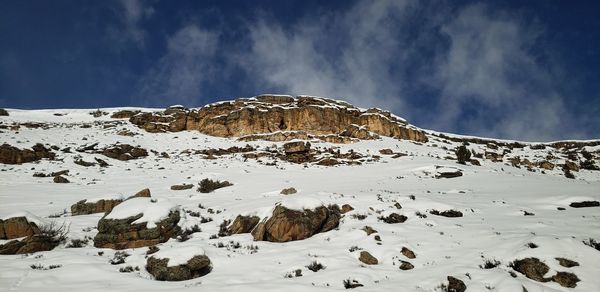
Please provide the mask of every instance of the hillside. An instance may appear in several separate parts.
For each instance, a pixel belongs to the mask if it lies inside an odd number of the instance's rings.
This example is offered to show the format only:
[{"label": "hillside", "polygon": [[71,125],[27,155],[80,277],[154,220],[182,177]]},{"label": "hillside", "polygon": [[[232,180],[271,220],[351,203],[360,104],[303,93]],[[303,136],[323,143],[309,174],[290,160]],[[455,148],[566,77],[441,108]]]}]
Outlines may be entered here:
[{"label": "hillside", "polygon": [[28,110],[7,109],[0,119],[0,286],[10,291],[68,290],[97,291],[167,291],[185,288],[213,291],[336,291],[352,288],[361,291],[583,291],[597,291],[600,286],[600,170],[600,140],[535,143],[464,136],[422,129],[387,111],[379,109],[362,109],[342,101],[304,96],[265,95],[217,103],[191,110],[179,105],[164,109],[132,108]]}]

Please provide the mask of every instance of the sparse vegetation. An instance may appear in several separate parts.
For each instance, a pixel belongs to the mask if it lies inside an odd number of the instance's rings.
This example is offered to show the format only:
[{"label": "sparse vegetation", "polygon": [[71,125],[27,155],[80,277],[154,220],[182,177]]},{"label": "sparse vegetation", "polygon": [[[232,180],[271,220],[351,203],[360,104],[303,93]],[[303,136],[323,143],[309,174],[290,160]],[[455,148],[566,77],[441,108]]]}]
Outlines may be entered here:
[{"label": "sparse vegetation", "polygon": [[347,289],[351,289],[365,286],[361,284],[356,280],[352,279],[347,279],[343,281],[344,288]]},{"label": "sparse vegetation", "polygon": [[494,259],[486,259],[483,264],[479,266],[482,269],[492,269],[498,267],[501,263],[501,262]]},{"label": "sparse vegetation", "polygon": [[470,161],[471,153],[467,148],[465,145],[460,145],[462,146],[457,147],[455,151],[455,155],[456,153],[458,163],[462,164],[466,164],[467,161]]},{"label": "sparse vegetation", "polygon": [[125,259],[131,255],[123,251],[117,251],[114,255],[112,259],[109,260],[109,263],[113,265],[117,265],[125,263]]},{"label": "sparse vegetation", "polygon": [[198,192],[205,193],[209,193],[217,189],[230,186],[234,185],[227,181],[217,181],[219,180],[214,181],[207,178],[206,178],[201,181],[197,190]]},{"label": "sparse vegetation", "polygon": [[30,265],[30,268],[36,270],[50,270],[62,267],[62,265],[58,264],[51,265],[47,266],[47,267],[40,264],[34,264]]},{"label": "sparse vegetation", "polygon": [[592,238],[591,238],[587,241],[583,241],[584,244],[593,248],[599,251],[600,251],[600,242],[599,242]]},{"label": "sparse vegetation", "polygon": [[316,272],[320,270],[325,269],[325,266],[324,266],[320,263],[316,261],[313,261],[312,263],[305,267],[314,272]]}]

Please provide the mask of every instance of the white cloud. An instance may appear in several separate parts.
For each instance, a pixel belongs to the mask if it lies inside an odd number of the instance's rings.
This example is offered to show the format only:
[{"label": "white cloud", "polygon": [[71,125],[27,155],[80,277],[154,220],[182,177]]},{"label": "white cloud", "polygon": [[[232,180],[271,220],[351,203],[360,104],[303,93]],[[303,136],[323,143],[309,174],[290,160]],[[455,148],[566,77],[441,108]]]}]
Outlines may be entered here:
[{"label": "white cloud", "polygon": [[114,48],[119,50],[131,43],[132,43],[139,47],[144,47],[145,45],[146,32],[143,28],[141,22],[151,17],[154,13],[154,8],[150,5],[148,1],[134,0],[117,0],[115,10],[115,11],[121,22],[122,27],[109,27],[108,33],[110,38],[115,44]]},{"label": "white cloud", "polygon": [[167,50],[165,54],[140,80],[138,85],[139,91],[137,99],[146,105],[161,106],[183,103],[188,105],[195,104],[202,101],[203,95],[203,86],[211,81],[216,71],[214,60],[219,43],[219,35],[215,32],[202,29],[192,24],[182,28],[167,40]]}]

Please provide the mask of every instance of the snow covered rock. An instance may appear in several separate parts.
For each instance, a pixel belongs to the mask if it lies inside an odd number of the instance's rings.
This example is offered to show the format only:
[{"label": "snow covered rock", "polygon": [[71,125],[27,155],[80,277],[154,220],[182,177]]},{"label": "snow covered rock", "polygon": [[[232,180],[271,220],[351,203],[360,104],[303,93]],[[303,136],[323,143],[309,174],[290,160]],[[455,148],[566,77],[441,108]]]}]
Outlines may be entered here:
[{"label": "snow covered rock", "polygon": [[207,274],[211,271],[211,261],[200,248],[180,248],[178,249],[164,251],[160,251],[147,259],[146,269],[156,280],[163,281],[183,281],[203,276]]},{"label": "snow covered rock", "polygon": [[102,218],[98,223],[98,233],[94,239],[94,246],[100,248],[124,249],[129,248],[135,248],[154,245],[165,242],[176,235],[180,229],[177,224],[181,218],[177,207],[167,201],[154,201],[148,198],[133,198],[118,205]]},{"label": "snow covered rock", "polygon": [[0,116],[9,116],[9,114],[5,109],[1,108],[0,109]]},{"label": "snow covered rock", "polygon": [[[326,136],[332,135],[362,139],[373,139],[380,135],[426,143],[427,138],[424,132],[408,125],[406,121],[393,115],[389,112],[378,109],[364,110],[343,102],[325,98],[302,96],[297,97],[274,95],[262,95],[252,98],[211,104],[196,110],[189,111],[184,109],[179,109],[175,111],[168,110],[161,113],[140,113],[130,118],[130,122],[149,132],[175,132],[185,130],[197,130],[208,135],[222,137],[241,137],[250,135],[294,131],[302,131],[310,135]],[[346,139],[333,139],[329,137],[330,142],[346,142]]]},{"label": "snow covered rock", "polygon": [[39,228],[35,221],[29,221],[27,216],[18,216],[4,219],[0,219],[0,239],[11,239],[29,236],[34,234],[39,233]]},{"label": "snow covered rock", "polygon": [[92,214],[95,213],[104,213],[109,212],[117,205],[124,201],[121,199],[100,199],[96,201],[88,201],[85,199],[74,204],[70,207],[72,216]]},{"label": "snow covered rock", "polygon": [[20,149],[5,143],[0,146],[0,163],[9,164],[20,164],[39,160],[43,158],[54,159],[56,153],[54,153],[41,144],[36,144],[30,149]]},{"label": "snow covered rock", "polygon": [[140,147],[136,147],[126,144],[118,144],[112,146],[106,147],[102,152],[103,155],[111,158],[125,161],[127,160],[140,158],[148,156],[148,151]]},{"label": "snow covered rock", "polygon": [[256,216],[238,216],[227,230],[232,234],[246,233],[251,232],[255,240],[260,241],[283,242],[306,239],[318,233],[330,231],[339,225],[340,211],[337,206],[326,207],[322,205],[312,209],[295,210],[280,204],[275,207],[270,218],[261,220]]},{"label": "snow covered rock", "polygon": [[294,141],[296,142],[289,142],[284,144],[283,146],[285,154],[288,155],[300,153],[306,153],[310,151],[311,144],[308,142],[298,141]]}]

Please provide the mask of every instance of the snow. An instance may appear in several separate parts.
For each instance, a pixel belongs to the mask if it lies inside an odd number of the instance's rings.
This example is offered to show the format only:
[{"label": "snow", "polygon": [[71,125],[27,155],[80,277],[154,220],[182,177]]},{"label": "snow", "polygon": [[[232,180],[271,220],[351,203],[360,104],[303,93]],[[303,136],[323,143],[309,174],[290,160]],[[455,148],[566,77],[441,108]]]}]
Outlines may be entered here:
[{"label": "snow", "polygon": [[[274,167],[235,155],[209,160],[182,151],[250,145],[260,149],[285,143],[264,141],[240,142],[233,138],[210,137],[197,132],[147,133],[125,121],[111,119],[109,115],[121,108],[103,109],[110,114],[94,119],[89,113],[97,109],[10,110],[10,116],[0,118],[3,125],[19,122],[44,122],[53,124],[49,129],[0,130],[0,141],[22,148],[39,143],[75,149],[84,144],[112,145],[118,142],[141,146],[151,153],[147,158],[125,161],[114,160],[98,154],[56,151],[59,160],[46,160],[20,165],[0,165],[0,219],[25,214],[32,220],[61,220],[70,225],[69,240],[95,236],[97,224],[104,214],[50,218],[79,201],[89,198],[108,198],[122,194],[134,194],[141,189],[150,188],[155,204],[147,198],[130,199],[117,206],[109,216],[121,218],[144,213],[138,221],[152,223],[164,218],[172,208],[179,208],[182,215],[180,226],[198,225],[202,230],[183,243],[173,239],[158,245],[160,250],[154,257],[170,257],[169,266],[182,263],[197,254],[206,253],[213,265],[212,273],[197,279],[175,283],[154,281],[145,269],[147,247],[125,250],[130,255],[124,264],[112,265],[108,262],[116,251],[94,248],[92,242],[82,248],[66,248],[63,244],[51,251],[25,255],[0,255],[0,286],[9,291],[71,290],[92,291],[170,291],[181,289],[216,291],[344,291],[342,280],[355,279],[365,286],[356,291],[384,291],[439,292],[448,275],[462,279],[471,291],[544,291],[596,292],[600,286],[600,252],[582,243],[592,238],[600,240],[600,208],[570,208],[569,204],[576,201],[600,200],[600,172],[582,170],[574,173],[577,179],[566,179],[559,167],[545,173],[507,166],[509,156],[539,162],[556,149],[515,148],[498,163],[480,159],[482,166],[462,165],[445,159],[459,143],[445,143],[435,140],[419,145],[408,141],[386,138],[341,145],[320,142],[319,147],[339,147],[340,151],[377,154],[381,148],[409,154],[396,159],[383,155],[380,161],[351,166],[323,167],[297,165],[279,161]],[[338,229],[316,235],[306,240],[283,243],[255,242],[250,234],[213,238],[223,220],[233,220],[237,215],[255,214],[261,218],[269,217],[277,203],[297,210],[332,204],[349,204],[356,209],[343,215]],[[553,282],[537,283],[518,273],[515,279],[509,275],[511,260],[536,256],[550,267],[549,276],[557,271],[574,272],[581,280],[575,288],[564,288]],[[197,183],[204,178],[230,181],[234,185],[205,194],[190,190],[170,191],[171,184]],[[69,168],[69,184],[54,184],[51,178],[32,178],[33,173],[58,171]],[[357,260],[360,250],[348,251],[354,245],[378,257],[380,265],[364,266]],[[109,161],[110,167],[85,167],[72,163],[76,155],[87,161],[99,158]],[[387,224],[377,219],[393,212],[407,216],[406,223]],[[461,178],[435,179],[434,174],[447,168],[464,172]],[[448,218],[428,214],[431,209],[461,211],[464,217]],[[560,267],[554,257],[564,257],[578,262],[581,266],[570,268]],[[488,270],[479,268],[485,259],[497,259],[502,265]],[[315,273],[305,267],[314,261],[322,263],[327,268]],[[400,252],[404,245],[413,250],[418,258],[406,259]],[[399,260],[409,261],[416,267],[410,271],[398,270]],[[31,270],[33,264],[63,266],[52,270]],[[293,187],[302,192],[286,196],[278,194],[282,188]],[[213,220],[205,223],[184,211],[192,211]],[[303,277],[286,278],[285,274],[301,268]],[[472,143],[467,148],[483,154],[485,146]],[[126,266],[139,267],[140,271],[121,273],[119,269]],[[115,135],[123,129],[139,134],[132,137]],[[369,236],[361,229],[368,225],[379,232]],[[149,150],[168,153],[170,158],[160,158]],[[105,130],[102,122],[123,122]],[[79,128],[80,123],[90,123],[92,128]],[[259,249],[252,254],[248,246],[255,246]],[[553,163],[566,159],[559,154]],[[536,216],[523,216],[524,209]],[[540,247],[533,249],[527,246],[532,242]],[[381,243],[373,239],[375,235],[381,236]],[[600,150],[596,147],[585,147],[589,151]],[[231,242],[241,244],[234,249]],[[360,221],[356,215],[367,216]],[[150,111],[155,109],[129,108]]]},{"label": "snow", "polygon": [[186,264],[189,260],[198,255],[205,255],[205,251],[201,248],[197,246],[186,246],[182,247],[163,249],[159,250],[159,251],[151,256],[155,258],[160,259],[168,258],[169,259],[167,267],[171,267]]},{"label": "snow", "polygon": [[147,222],[147,228],[154,228],[158,222],[168,217],[169,213],[177,208],[176,205],[169,201],[164,199],[155,199],[142,197],[140,198],[132,198],[116,206],[110,213],[105,216],[105,219],[123,219],[141,214],[143,214],[143,216],[133,222],[134,224]]},{"label": "snow", "polygon": [[0,216],[0,220],[5,220],[11,218],[20,217],[24,217],[26,218],[28,222],[34,223],[39,227],[43,226],[46,223],[45,220],[27,211],[20,211],[18,212],[8,213],[8,215],[2,216]]}]

